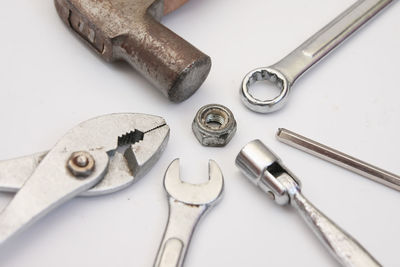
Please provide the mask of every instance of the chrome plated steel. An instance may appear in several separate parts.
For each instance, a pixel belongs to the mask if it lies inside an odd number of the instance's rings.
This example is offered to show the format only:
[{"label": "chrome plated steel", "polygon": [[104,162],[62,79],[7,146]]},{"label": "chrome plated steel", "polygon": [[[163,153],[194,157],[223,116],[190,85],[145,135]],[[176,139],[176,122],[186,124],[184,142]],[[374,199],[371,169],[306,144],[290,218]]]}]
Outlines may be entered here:
[{"label": "chrome plated steel", "polygon": [[400,192],[400,176],[389,172],[365,162],[339,151],[300,135],[286,129],[280,128],[277,133],[277,139],[282,142],[293,147],[339,166],[377,182],[387,186]]},{"label": "chrome plated steel", "polygon": [[272,196],[279,205],[285,205],[289,204],[295,208],[325,246],[342,266],[353,267],[372,267],[381,266],[356,240],[327,217],[302,195],[300,182],[282,163],[280,159],[259,140],[254,140],[246,145],[240,152],[236,159],[236,164],[245,176],[252,182],[270,196]]},{"label": "chrome plated steel", "polygon": [[179,158],[171,163],[166,172],[164,180],[164,187],[168,195],[169,209],[169,216],[166,228],[154,265],[156,267],[178,267],[183,266],[186,253],[195,228],[201,218],[211,207],[215,206],[222,196],[224,186],[224,182],[222,173],[216,162],[212,160],[209,161],[209,181],[203,184],[191,184],[184,182],[180,179]]},{"label": "chrome plated steel", "polygon": [[[110,161],[107,172],[102,180],[97,184],[88,190],[80,193],[80,196],[95,196],[107,194],[123,189],[127,187],[145,175],[148,170],[155,164],[164,150],[169,138],[169,128],[166,124],[165,120],[161,117],[151,115],[131,113],[133,114],[126,114],[127,119],[131,122],[133,130],[137,130],[144,133],[142,141],[131,145],[127,150],[123,151],[118,150],[114,152]],[[31,155],[9,160],[0,161],[0,192],[17,192],[29,178],[39,165],[48,152],[46,151]],[[114,117],[118,117],[115,113]]]},{"label": "chrome plated steel", "polygon": [[[240,92],[243,103],[250,109],[256,112],[263,113],[268,113],[273,112],[283,107],[287,100],[292,87],[295,81],[305,72],[341,43],[349,36],[380,11],[394,0],[358,0],[351,6],[323,28],[307,40],[292,52],[281,60],[270,67],[264,67],[256,69],[248,73],[243,80]],[[263,80],[268,80],[276,85],[280,90],[280,94],[273,99],[265,100],[261,100],[254,97],[249,91],[251,84]]]},{"label": "chrome plated steel", "polygon": [[[164,120],[160,117],[149,115],[129,113],[125,114],[114,114],[98,117],[84,122],[72,129],[49,151],[20,159],[1,162],[0,167],[1,172],[0,179],[3,188],[21,188],[6,207],[0,212],[0,244],[2,244],[15,234],[21,231],[54,209],[70,199],[87,191],[94,190],[90,194],[95,195],[113,192],[126,187],[132,183],[137,175],[143,175],[156,161],[165,147],[169,134],[169,129]],[[90,168],[90,172],[85,172],[83,176],[79,173],[71,171],[68,163],[73,157],[77,156],[77,152],[88,157],[88,164],[94,164]],[[13,175],[18,176],[17,183],[23,184],[12,184]],[[77,164],[85,165],[85,159],[77,159]],[[154,131],[155,136],[150,135],[146,135]],[[23,163],[21,169],[18,163]]]}]

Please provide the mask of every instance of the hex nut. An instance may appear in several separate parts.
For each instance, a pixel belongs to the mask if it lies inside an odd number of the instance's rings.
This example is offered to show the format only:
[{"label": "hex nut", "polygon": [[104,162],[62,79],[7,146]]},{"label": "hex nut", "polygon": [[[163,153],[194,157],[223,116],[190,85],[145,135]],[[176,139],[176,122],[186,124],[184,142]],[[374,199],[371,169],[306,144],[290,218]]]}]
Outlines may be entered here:
[{"label": "hex nut", "polygon": [[237,124],[233,114],[228,108],[222,105],[216,104],[210,104],[204,106],[200,108],[195,117],[192,124],[192,129],[194,134],[198,140],[203,146],[218,147],[222,147],[229,143],[235,133],[237,128]]},{"label": "hex nut", "polygon": [[74,176],[78,178],[85,178],[91,175],[94,170],[95,166],[95,161],[91,154],[85,151],[78,151],[80,152],[76,152],[72,153],[67,163],[67,167],[73,176]]}]

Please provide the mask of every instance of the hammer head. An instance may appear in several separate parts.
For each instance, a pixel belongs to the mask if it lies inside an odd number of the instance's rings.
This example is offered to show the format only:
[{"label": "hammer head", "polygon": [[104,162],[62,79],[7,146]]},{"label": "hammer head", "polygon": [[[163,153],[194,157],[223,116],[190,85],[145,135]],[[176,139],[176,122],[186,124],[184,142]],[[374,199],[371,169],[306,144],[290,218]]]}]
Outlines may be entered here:
[{"label": "hammer head", "polygon": [[175,9],[186,2],[186,0],[55,0],[56,8],[62,20],[96,52],[108,61],[123,60],[127,62],[144,76],[158,89],[173,102],[180,102],[191,96],[200,86],[206,78],[211,68],[211,59],[193,46],[164,26],[159,22],[163,15]]}]

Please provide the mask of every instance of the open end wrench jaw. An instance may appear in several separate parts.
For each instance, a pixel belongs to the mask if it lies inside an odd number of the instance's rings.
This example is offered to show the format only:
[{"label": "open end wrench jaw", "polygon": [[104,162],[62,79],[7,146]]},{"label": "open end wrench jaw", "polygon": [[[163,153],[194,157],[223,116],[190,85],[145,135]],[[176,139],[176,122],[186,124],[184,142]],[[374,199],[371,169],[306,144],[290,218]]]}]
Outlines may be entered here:
[{"label": "open end wrench jaw", "polygon": [[209,162],[209,181],[203,184],[190,184],[180,180],[179,159],[175,159],[170,165],[167,170],[164,179],[164,186],[168,195],[169,211],[168,223],[161,242],[154,266],[157,267],[179,267],[183,265],[187,249],[196,226],[205,213],[221,199],[224,184],[222,173],[217,164],[211,160]]},{"label": "open end wrench jaw", "polygon": [[220,199],[222,195],[224,184],[222,172],[215,161],[209,159],[209,180],[202,184],[190,184],[183,181],[180,177],[180,159],[175,159],[170,165],[167,170],[165,174],[164,183],[164,187],[169,196],[183,203],[191,205],[212,205]]}]

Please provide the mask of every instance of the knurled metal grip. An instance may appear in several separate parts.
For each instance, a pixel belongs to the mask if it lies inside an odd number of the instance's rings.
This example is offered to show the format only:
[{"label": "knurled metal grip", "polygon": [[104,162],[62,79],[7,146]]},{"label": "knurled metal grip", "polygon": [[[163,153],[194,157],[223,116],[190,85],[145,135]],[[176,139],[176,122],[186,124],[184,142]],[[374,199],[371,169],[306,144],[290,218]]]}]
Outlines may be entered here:
[{"label": "knurled metal grip", "polygon": [[185,1],[157,0],[105,0],[101,1],[91,0],[55,0],[55,5],[58,13],[66,25],[70,28],[96,52],[109,62],[118,60],[122,60],[127,62],[147,79],[160,91],[173,102],[181,102],[188,98],[199,88],[206,78],[211,68],[211,58],[206,55],[163,25],[159,22],[164,14],[183,4]]}]

